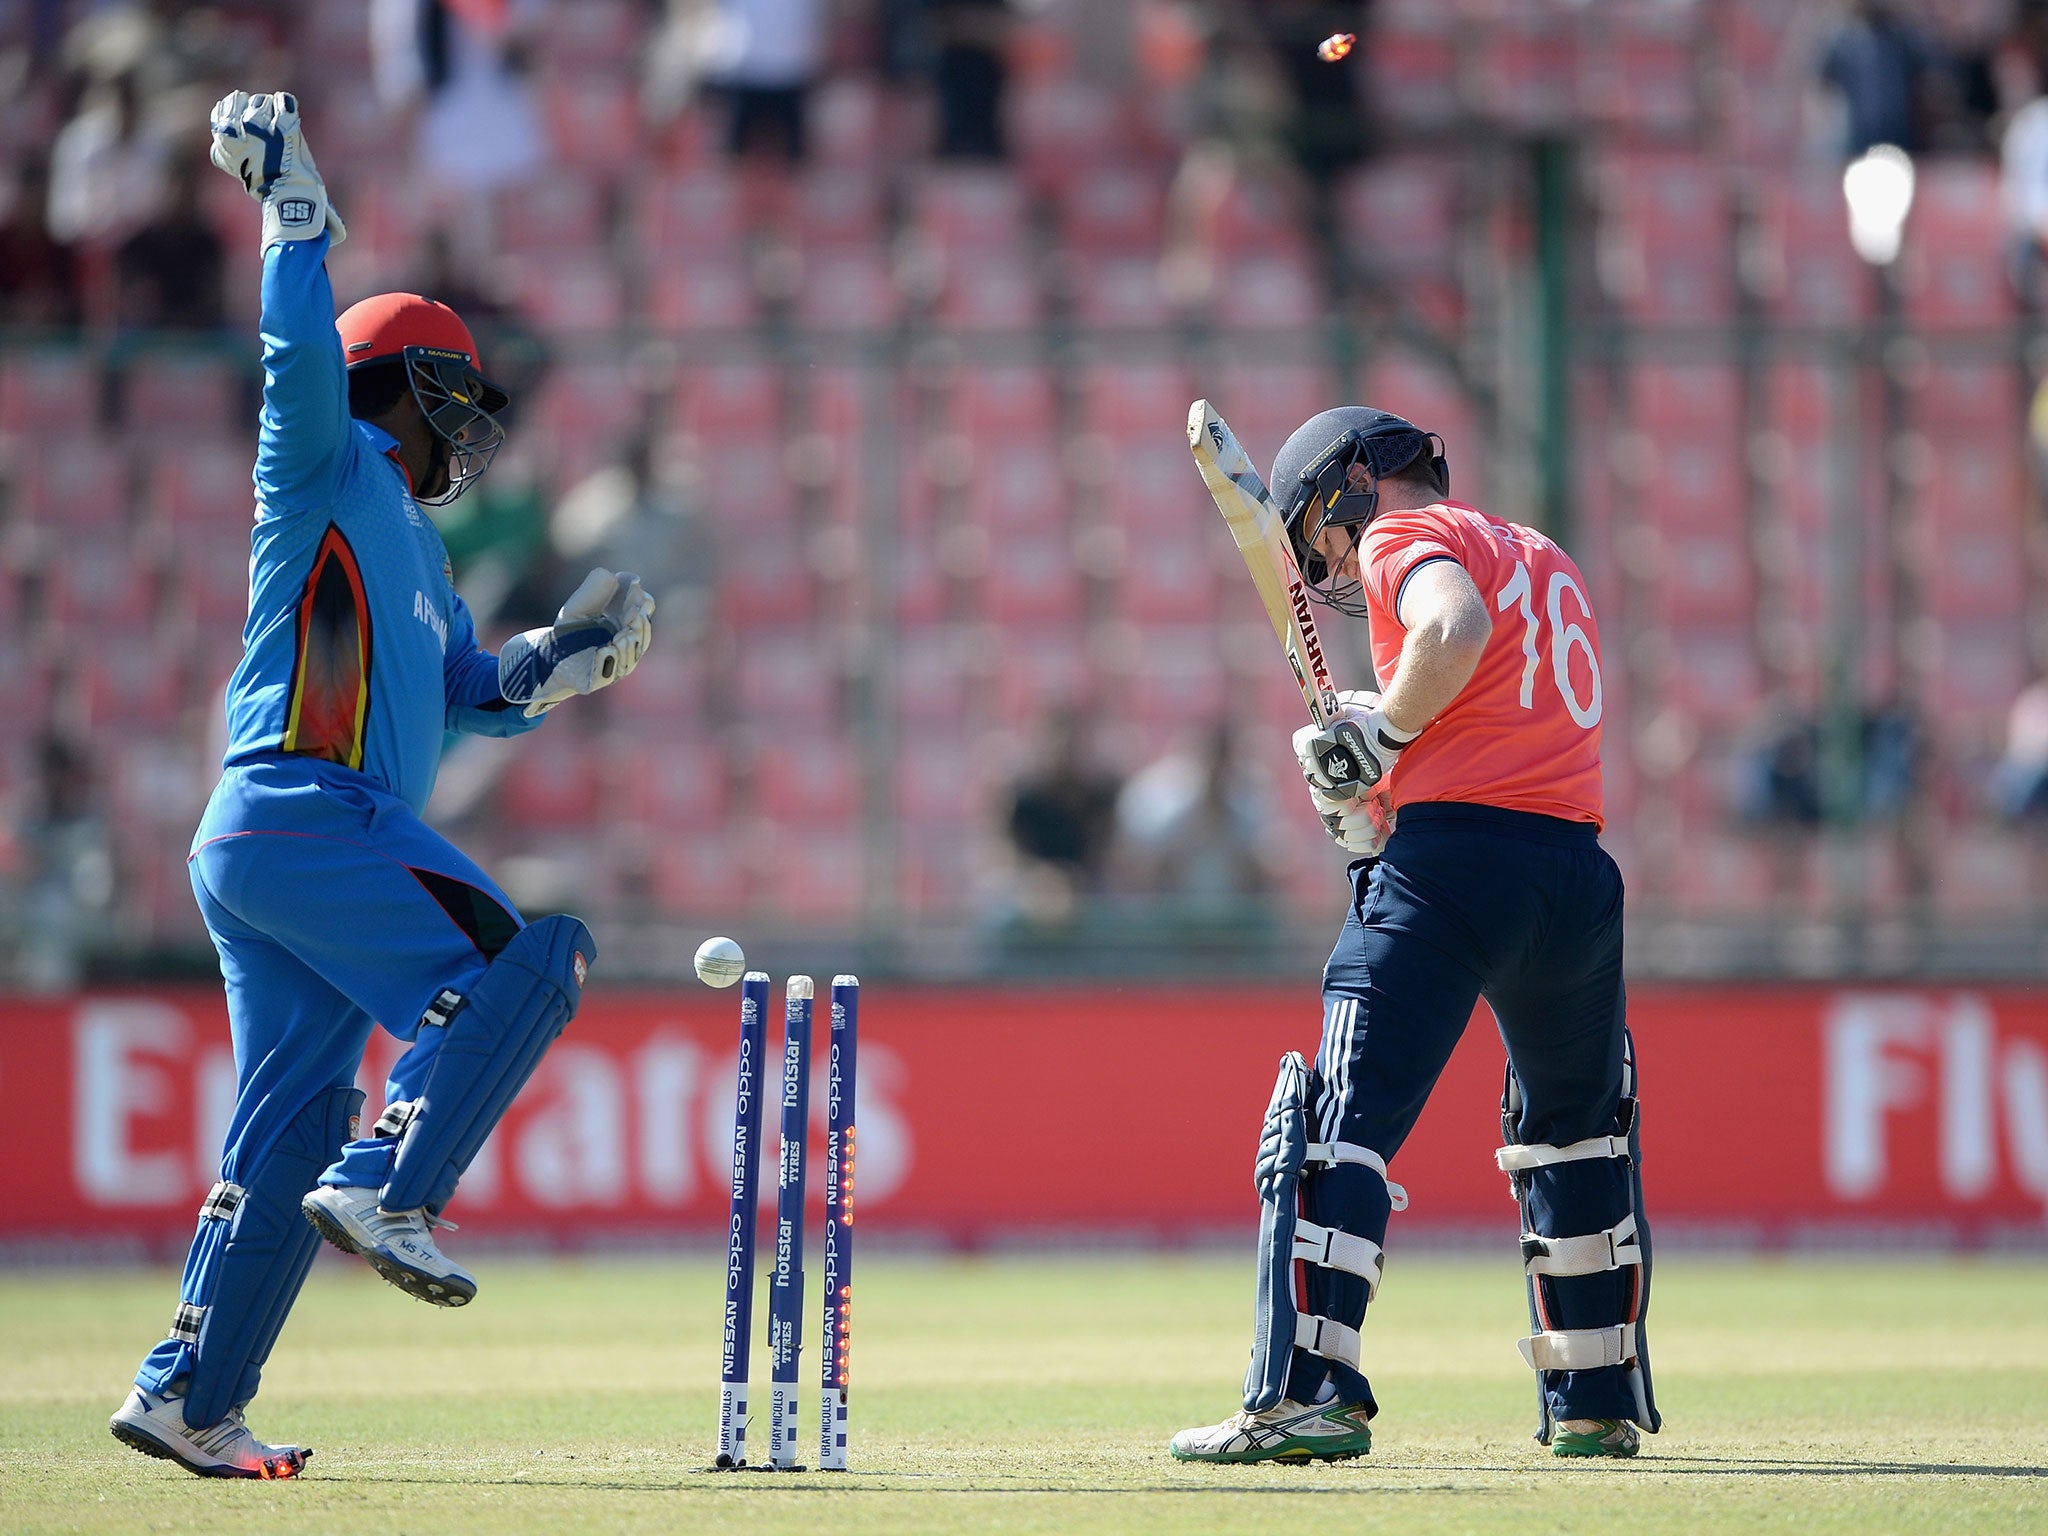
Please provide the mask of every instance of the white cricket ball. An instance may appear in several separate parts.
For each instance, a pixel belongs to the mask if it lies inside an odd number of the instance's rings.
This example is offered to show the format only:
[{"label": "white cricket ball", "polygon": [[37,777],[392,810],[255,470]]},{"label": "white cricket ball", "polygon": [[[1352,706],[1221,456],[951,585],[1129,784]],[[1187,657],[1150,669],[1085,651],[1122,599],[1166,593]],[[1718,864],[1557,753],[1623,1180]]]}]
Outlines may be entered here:
[{"label": "white cricket ball", "polygon": [[745,955],[739,944],[728,937],[714,937],[702,942],[694,956],[694,971],[700,980],[713,987],[727,987],[740,980],[745,970]]}]

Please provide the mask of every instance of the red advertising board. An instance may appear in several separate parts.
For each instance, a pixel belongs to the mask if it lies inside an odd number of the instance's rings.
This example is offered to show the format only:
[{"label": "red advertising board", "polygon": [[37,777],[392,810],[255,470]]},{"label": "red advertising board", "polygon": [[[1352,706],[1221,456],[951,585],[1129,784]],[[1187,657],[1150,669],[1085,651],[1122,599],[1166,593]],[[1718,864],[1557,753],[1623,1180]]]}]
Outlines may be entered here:
[{"label": "red advertising board", "polygon": [[[1251,1155],[1279,1053],[1314,1049],[1320,1006],[1312,988],[934,989],[875,985],[863,1001],[856,1203],[865,1231],[986,1244],[1059,1232],[1167,1241],[1248,1227],[1254,1218]],[[2048,993],[1989,990],[1643,989],[1630,999],[1644,1088],[1645,1173],[1654,1220],[1721,1226],[1771,1242],[1828,1224],[1903,1227],[1962,1242],[2041,1229],[2048,1206]],[[232,1056],[219,997],[190,989],[0,1002],[0,1113],[16,1178],[0,1212],[0,1243],[119,1239],[175,1249],[210,1183],[233,1090]],[[738,995],[693,988],[682,992],[595,991],[469,1174],[453,1211],[468,1231],[541,1234],[565,1241],[717,1232],[725,1219]],[[1505,1225],[1515,1219],[1494,1161],[1502,1049],[1483,1007],[1393,1171],[1413,1202],[1401,1222]],[[379,1036],[364,1076],[372,1116],[395,1043]]]}]

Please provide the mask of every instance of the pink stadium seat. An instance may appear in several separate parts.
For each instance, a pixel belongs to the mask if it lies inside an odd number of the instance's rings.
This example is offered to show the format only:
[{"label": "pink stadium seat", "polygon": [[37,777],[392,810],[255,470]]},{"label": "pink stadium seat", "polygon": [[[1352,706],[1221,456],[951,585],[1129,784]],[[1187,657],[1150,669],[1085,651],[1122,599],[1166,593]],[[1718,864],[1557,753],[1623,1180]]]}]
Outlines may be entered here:
[{"label": "pink stadium seat", "polygon": [[1037,275],[1027,257],[1012,251],[987,251],[951,260],[936,316],[942,325],[968,331],[1001,332],[1032,330],[1040,324],[1044,301]]},{"label": "pink stadium seat", "polygon": [[957,717],[948,729],[924,730],[905,735],[895,756],[894,775],[896,812],[906,830],[941,826],[960,829],[981,814],[987,792],[984,782],[987,771],[980,749],[961,731]]},{"label": "pink stadium seat", "polygon": [[1877,289],[1874,274],[1849,245],[1846,207],[1838,174],[1817,174],[1797,167],[1765,166],[1755,201],[1756,214],[1743,254],[1741,268],[1746,286],[1766,303],[1773,318],[1786,323],[1841,324],[1863,319],[1873,311]]},{"label": "pink stadium seat", "polygon": [[586,828],[603,807],[598,751],[587,739],[542,731],[520,744],[521,751],[509,754],[506,769],[499,788],[499,808],[506,819],[516,825],[532,829]]},{"label": "pink stadium seat", "polygon": [[591,181],[569,176],[548,176],[499,192],[496,212],[500,246],[508,252],[555,252],[588,253],[602,248],[605,214],[603,190]]},{"label": "pink stadium seat", "polygon": [[824,248],[847,247],[862,251],[880,248],[884,232],[883,188],[876,176],[866,170],[845,165],[807,171],[795,207],[796,229],[802,245],[808,252]]},{"label": "pink stadium seat", "polygon": [[139,636],[126,642],[96,647],[83,665],[81,682],[85,688],[89,714],[95,729],[114,733],[173,725],[185,708],[187,671],[183,656],[143,642]]},{"label": "pink stadium seat", "polygon": [[48,432],[85,433],[99,420],[100,373],[95,363],[82,352],[56,348],[10,348],[0,354],[0,430],[34,435]]},{"label": "pink stadium seat", "polygon": [[662,911],[679,916],[698,916],[724,920],[724,915],[744,908],[751,885],[733,833],[714,827],[694,831],[685,836],[657,838],[652,841],[653,881],[656,898]]},{"label": "pink stadium seat", "polygon": [[695,364],[680,370],[676,382],[678,425],[709,443],[721,442],[731,437],[768,438],[780,433],[783,427],[781,380],[776,370],[764,363]]},{"label": "pink stadium seat", "polygon": [[1397,19],[1376,17],[1363,64],[1371,81],[1370,96],[1392,121],[1417,129],[1441,129],[1453,123],[1463,111],[1458,80],[1458,53],[1450,13],[1440,6],[1430,8],[1432,14]]},{"label": "pink stadium seat", "polygon": [[110,631],[137,632],[148,623],[155,598],[155,572],[136,558],[122,538],[103,536],[89,539],[64,539],[54,546],[46,576],[46,597],[50,617],[58,624],[96,633]]},{"label": "pink stadium seat", "polygon": [[129,470],[125,456],[110,449],[105,437],[52,433],[37,435],[13,453],[19,512],[29,521],[62,537],[79,530],[110,529],[124,520],[127,511]]},{"label": "pink stadium seat", "polygon": [[879,90],[871,79],[839,73],[829,78],[813,90],[807,127],[811,130],[813,151],[820,160],[833,167],[854,169],[855,174],[865,173],[881,161],[882,108]]},{"label": "pink stadium seat", "polygon": [[797,293],[796,308],[800,322],[821,330],[873,331],[891,328],[900,320],[903,301],[887,261],[878,249],[846,248],[815,252],[805,256],[803,281]]},{"label": "pink stadium seat", "polygon": [[1215,527],[1201,526],[1185,537],[1138,541],[1128,551],[1118,589],[1119,616],[1146,625],[1208,622],[1215,617],[1219,590],[1217,548],[1234,549],[1218,518]]},{"label": "pink stadium seat", "polygon": [[946,616],[948,600],[948,581],[940,563],[936,540],[916,535],[902,540],[898,544],[893,572],[895,615],[909,633],[913,626],[933,626]]},{"label": "pink stadium seat", "polygon": [[1475,494],[1480,480],[1472,471],[1483,449],[1467,401],[1454,375],[1445,367],[1420,356],[1391,348],[1375,353],[1364,371],[1362,402],[1404,416],[1426,431],[1436,432],[1446,443],[1453,477],[1452,495]]},{"label": "pink stadium seat", "polygon": [[1928,532],[1914,565],[1926,611],[1939,621],[1964,623],[2017,622],[2024,612],[2027,595],[2027,555],[2020,522],[2016,517],[2006,524],[1980,522]]},{"label": "pink stadium seat", "polygon": [[148,431],[154,429],[219,433],[240,424],[242,385],[240,370],[228,359],[184,353],[143,353],[124,367],[122,389],[125,422],[130,430]]},{"label": "pink stadium seat", "polygon": [[966,498],[976,521],[999,535],[1066,529],[1071,498],[1062,475],[1057,441],[1049,435],[1038,437],[1022,431],[1008,437],[992,432],[974,443],[974,466]]},{"label": "pink stadium seat", "polygon": [[1665,702],[1706,725],[1725,726],[1739,723],[1752,712],[1759,694],[1760,672],[1753,634],[1746,627],[1712,626],[1671,631],[1661,694]]},{"label": "pink stadium seat", "polygon": [[1002,631],[997,645],[995,674],[987,703],[992,719],[1035,722],[1053,709],[1086,704],[1098,681],[1079,627],[1064,624],[1050,628],[1013,628]]},{"label": "pink stadium seat", "polygon": [[643,19],[647,9],[624,0],[577,0],[577,4],[545,6],[538,11],[540,30],[537,50],[550,68],[617,78],[631,65],[633,52],[643,43]]},{"label": "pink stadium seat", "polygon": [[1161,728],[1199,726],[1220,719],[1226,697],[1228,675],[1223,665],[1214,627],[1208,624],[1163,623],[1132,626],[1128,645],[1117,658],[1113,694],[1117,719]]},{"label": "pink stadium seat", "polygon": [[1976,526],[2015,531],[2024,515],[2031,510],[2032,498],[2027,481],[2024,443],[2013,424],[1988,417],[1972,427],[1961,426],[1928,434],[1929,475],[1917,498],[1930,519],[1937,536],[1948,536],[1958,528]]},{"label": "pink stadium seat", "polygon": [[1971,828],[1951,828],[1935,841],[1935,864],[1931,882],[1937,910],[1946,915],[1965,917],[2009,917],[2027,911],[2030,901],[2029,843],[2000,828],[1982,826]]},{"label": "pink stadium seat", "polygon": [[1961,160],[1927,160],[1920,168],[1899,267],[1909,319],[1929,327],[1969,327],[2007,323],[2015,313],[2015,300],[2004,270],[2002,252],[2003,228],[1996,166]]},{"label": "pink stadium seat", "polygon": [[2026,417],[2020,378],[2011,363],[1955,361],[1934,358],[1916,373],[1909,398],[1914,425],[1936,437],[1946,432],[2005,436],[2012,442],[2011,452],[2017,452],[2019,427]]},{"label": "pink stadium seat", "polygon": [[1079,256],[1070,263],[1073,285],[1073,301],[1077,320],[1090,327],[1143,329],[1162,327],[1170,322],[1175,311],[1162,284],[1158,258],[1153,255],[1090,255]]},{"label": "pink stadium seat", "polygon": [[736,176],[722,167],[699,168],[671,179],[649,179],[635,194],[634,224],[640,247],[662,261],[713,252],[736,257],[746,227],[742,189]]},{"label": "pink stadium seat", "polygon": [[547,72],[541,79],[541,109],[556,159],[560,164],[617,175],[619,146],[638,143],[642,132],[640,108],[632,76],[608,69],[570,75]]},{"label": "pink stadium seat", "polygon": [[542,328],[565,332],[612,332],[619,328],[625,317],[625,300],[621,279],[606,257],[593,253],[548,253],[505,258],[523,315]]},{"label": "pink stadium seat", "polygon": [[1142,163],[1103,163],[1081,166],[1060,189],[1059,222],[1062,240],[1069,249],[1090,252],[1112,252],[1156,258],[1162,242],[1166,172]]},{"label": "pink stadium seat", "polygon": [[[844,826],[858,814],[860,783],[858,751],[852,739],[827,729],[817,715],[779,712],[759,718],[764,725],[779,726],[801,720],[806,727],[800,745],[778,730],[769,746],[752,757],[749,775],[755,805],[780,821]],[[815,657],[811,659],[812,670],[819,670]]]},{"label": "pink stadium seat", "polygon": [[1456,258],[1461,163],[1448,156],[1410,152],[1372,161],[1348,174],[1337,194],[1337,219],[1348,255],[1373,270],[1406,272],[1450,266]]},{"label": "pink stadium seat", "polygon": [[999,169],[952,166],[930,170],[910,189],[910,226],[940,249],[950,251],[1021,251],[1026,244],[1025,203],[1022,186],[1011,173]]},{"label": "pink stadium seat", "polygon": [[1074,623],[1081,619],[1084,595],[1080,575],[1074,563],[1071,538],[1063,527],[1045,527],[1006,534],[993,540],[988,570],[986,612],[1002,623]]},{"label": "pink stadium seat", "polygon": [[683,331],[743,329],[757,323],[758,311],[753,286],[743,265],[723,256],[707,256],[657,265],[649,279],[649,317],[658,328]]},{"label": "pink stadium seat", "polygon": [[1052,372],[1041,364],[974,364],[957,369],[944,394],[949,423],[972,437],[1001,442],[1005,438],[1031,440],[1050,436],[1057,424],[1058,401]]},{"label": "pink stadium seat", "polygon": [[190,605],[193,618],[203,632],[218,636],[238,635],[248,610],[250,546],[246,537],[230,538],[213,531],[201,536],[188,536],[179,540],[178,586]]},{"label": "pink stadium seat", "polygon": [[1743,526],[1748,498],[1739,437],[1669,432],[1653,438],[1649,444],[1653,468],[1638,494],[1638,508],[1667,530],[1681,527],[1722,529],[1735,536]]},{"label": "pink stadium seat", "polygon": [[1189,403],[1194,398],[1186,371],[1172,363],[1093,363],[1084,370],[1081,383],[1083,403],[1081,417],[1091,428],[1115,438],[1131,436],[1142,442],[1178,442],[1185,449],[1184,429]]},{"label": "pink stadium seat", "polygon": [[1631,420],[1641,429],[1653,435],[1671,430],[1691,435],[1727,437],[1735,433],[1741,421],[1741,378],[1734,367],[1721,364],[1642,364],[1630,372],[1628,391]]},{"label": "pink stadium seat", "polygon": [[1208,390],[1208,397],[1224,416],[1264,477],[1274,455],[1290,433],[1310,417],[1343,402],[1331,371],[1321,363],[1239,360],[1196,376],[1195,387]]},{"label": "pink stadium seat", "polygon": [[676,646],[652,646],[635,671],[633,688],[613,691],[610,702],[613,715],[636,729],[694,725],[703,718],[706,687],[703,662]]},{"label": "pink stadium seat", "polygon": [[861,914],[866,884],[864,850],[857,829],[849,827],[821,827],[793,822],[777,827],[777,851],[759,878],[759,890],[773,913],[799,922],[850,923]]},{"label": "pink stadium seat", "polygon": [[784,632],[753,637],[742,646],[733,669],[734,698],[744,716],[755,721],[781,726],[796,721],[805,722],[807,730],[818,731],[835,718],[838,704],[838,675],[835,653],[827,636],[794,626]]},{"label": "pink stadium seat", "polygon": [[1257,179],[1241,173],[1234,178],[1216,210],[1211,235],[1215,250],[1229,258],[1256,252],[1290,254],[1302,251],[1307,244],[1303,209],[1294,184],[1277,179]]},{"label": "pink stadium seat", "polygon": [[1569,123],[1574,111],[1578,71],[1576,40],[1567,26],[1532,15],[1508,19],[1477,31],[1472,40],[1474,56],[1468,99],[1481,115],[1525,128],[1551,128]]},{"label": "pink stadium seat", "polygon": [[952,625],[906,626],[898,635],[895,659],[895,704],[898,717],[907,722],[923,722],[940,728],[965,716],[972,701],[976,662],[973,650],[973,631]]},{"label": "pink stadium seat", "polygon": [[911,826],[897,846],[898,897],[908,917],[955,921],[969,908],[981,862],[971,827],[944,824],[928,829]]},{"label": "pink stadium seat", "polygon": [[154,513],[180,529],[216,529],[244,534],[254,519],[253,444],[240,438],[200,439],[166,445],[154,458],[150,475],[150,503]]},{"label": "pink stadium seat", "polygon": [[1326,297],[1320,275],[1305,254],[1296,252],[1269,252],[1245,256],[1229,266],[1220,277],[1211,314],[1218,325],[1256,331],[1309,327],[1326,309]]},{"label": "pink stadium seat", "polygon": [[1075,74],[1022,84],[1013,94],[1009,114],[1014,153],[1033,182],[1055,185],[1074,173],[1075,167],[1094,161],[1125,158],[1131,139],[1127,112],[1112,92]]}]

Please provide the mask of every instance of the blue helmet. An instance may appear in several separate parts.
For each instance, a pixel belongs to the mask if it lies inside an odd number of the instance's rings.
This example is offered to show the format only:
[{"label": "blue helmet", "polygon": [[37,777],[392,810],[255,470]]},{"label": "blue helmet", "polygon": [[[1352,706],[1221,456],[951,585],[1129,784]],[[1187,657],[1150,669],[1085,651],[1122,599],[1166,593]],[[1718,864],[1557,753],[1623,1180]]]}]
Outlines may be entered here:
[{"label": "blue helmet", "polygon": [[1357,582],[1337,583],[1314,543],[1326,526],[1364,526],[1378,510],[1378,481],[1425,459],[1441,493],[1448,492],[1448,469],[1441,439],[1393,413],[1362,406],[1343,406],[1319,413],[1297,428],[1276,455],[1268,485],[1307,583],[1318,600],[1348,615],[1363,616],[1365,607]]}]

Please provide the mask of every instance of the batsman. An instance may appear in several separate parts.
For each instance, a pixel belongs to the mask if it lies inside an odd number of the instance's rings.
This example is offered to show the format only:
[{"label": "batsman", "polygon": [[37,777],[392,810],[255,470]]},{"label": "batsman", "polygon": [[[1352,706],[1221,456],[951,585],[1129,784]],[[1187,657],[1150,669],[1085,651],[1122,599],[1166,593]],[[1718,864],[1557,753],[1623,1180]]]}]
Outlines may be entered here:
[{"label": "batsman", "polygon": [[[468,1163],[576,1010],[596,945],[583,922],[558,915],[527,924],[483,871],[422,821],[447,732],[508,736],[534,729],[557,704],[623,679],[648,646],[654,602],[632,575],[593,570],[549,625],[514,637],[496,656],[481,648],[436,529],[421,508],[450,504],[487,469],[502,440],[507,395],[484,376],[471,333],[453,310],[416,294],[378,294],[336,316],[324,259],[346,233],[308,151],[292,95],[231,93],[212,110],[212,160],[261,203],[263,381],[244,654],[227,688],[229,748],[188,859],[194,893],[219,956],[235,1053],[237,1093],[216,1183],[202,1205],[169,1333],[145,1358],[110,1430],[127,1445],[206,1477],[295,1478],[311,1452],[258,1441],[243,1418],[323,1235],[410,1294],[442,1307],[472,1300],[477,1281],[440,1250],[434,1233]],[[390,1074],[383,1117],[364,1132],[355,1079],[375,1025],[410,1045]]]},{"label": "batsman", "polygon": [[1352,853],[1350,906],[1323,975],[1323,1033],[1314,1066],[1286,1054],[1264,1123],[1255,1173],[1262,1206],[1254,1341],[1240,1413],[1172,1438],[1176,1458],[1214,1462],[1342,1460],[1367,1453],[1378,1404],[1363,1367],[1364,1317],[1381,1284],[1389,1216],[1408,1203],[1389,1171],[1481,997],[1489,1003],[1507,1052],[1499,1164],[1518,1202],[1531,1328],[1519,1351],[1538,1377],[1539,1439],[1561,1457],[1630,1457],[1658,1426],[1645,1333],[1652,1249],[1643,1207],[1633,1050],[1623,1016],[1623,880],[1602,846],[1602,664],[1598,627],[1580,570],[1551,538],[1451,500],[1442,440],[1389,412],[1348,405],[1316,415],[1290,435],[1271,470],[1271,495],[1304,580],[1327,608],[1369,621],[1374,665],[1386,691],[1338,694],[1335,717],[1298,731],[1293,744],[1316,810],[1337,844]]}]

